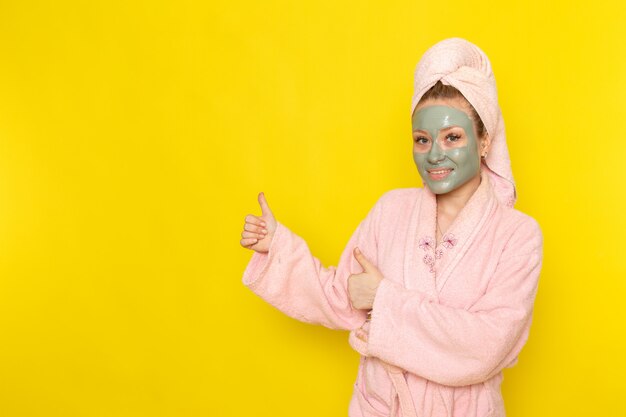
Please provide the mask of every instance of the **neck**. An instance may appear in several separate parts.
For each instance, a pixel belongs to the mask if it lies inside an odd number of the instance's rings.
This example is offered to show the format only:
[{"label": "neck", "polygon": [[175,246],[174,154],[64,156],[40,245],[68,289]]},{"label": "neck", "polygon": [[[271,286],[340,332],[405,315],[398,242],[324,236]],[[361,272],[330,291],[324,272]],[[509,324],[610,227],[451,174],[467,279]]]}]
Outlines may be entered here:
[{"label": "neck", "polygon": [[479,174],[460,187],[445,194],[436,195],[437,205],[437,210],[438,216],[444,216],[452,220],[456,217],[466,204],[474,193],[478,188],[481,182],[481,176]]}]

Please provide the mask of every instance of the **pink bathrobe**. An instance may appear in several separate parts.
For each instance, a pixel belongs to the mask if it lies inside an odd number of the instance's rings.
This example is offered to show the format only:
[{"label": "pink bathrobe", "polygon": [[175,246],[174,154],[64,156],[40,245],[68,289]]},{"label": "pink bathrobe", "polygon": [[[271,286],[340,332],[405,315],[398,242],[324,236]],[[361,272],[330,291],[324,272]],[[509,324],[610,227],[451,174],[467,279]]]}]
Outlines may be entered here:
[{"label": "pink bathrobe", "polygon": [[[425,53],[416,70],[412,113],[423,94],[439,80],[460,90],[477,111],[492,140],[490,152],[483,164],[480,185],[440,241],[436,243],[436,196],[427,188],[395,189],[384,194],[360,224],[345,248],[337,267],[325,268],[311,253],[304,240],[279,223],[268,253],[254,253],[244,273],[243,282],[263,299],[293,318],[334,328],[350,330],[350,345],[362,355],[349,413],[350,417],[505,417],[500,387],[503,368],[513,366],[528,337],[542,257],[542,237],[537,222],[513,208],[516,196],[500,108],[497,103],[495,81],[488,58],[478,47],[463,39],[453,38],[438,43]],[[366,320],[366,312],[352,309],[347,290],[347,277],[363,272],[352,253],[356,245],[384,276],[376,293],[370,321]],[[364,331],[366,341],[356,337],[356,330]]]},{"label": "pink bathrobe", "polygon": [[[310,252],[305,241],[279,223],[268,254],[255,253],[244,273],[244,283],[263,299],[293,318],[337,329],[351,330],[350,343],[362,356],[349,413],[351,417],[363,416],[482,417],[505,415],[500,388],[502,369],[513,365],[528,336],[542,255],[542,238],[537,223],[531,218],[514,209],[501,205],[495,197],[487,176],[483,175],[481,185],[453,223],[441,242],[435,243],[436,197],[426,188],[395,189],[384,194],[356,230],[344,251],[337,267],[324,268]],[[384,276],[375,298],[371,322],[366,322],[365,312],[352,309],[347,292],[347,277],[363,271],[353,255],[354,246],[359,247],[367,258],[378,267]],[[356,337],[354,330],[363,327],[369,334],[367,343]]]}]

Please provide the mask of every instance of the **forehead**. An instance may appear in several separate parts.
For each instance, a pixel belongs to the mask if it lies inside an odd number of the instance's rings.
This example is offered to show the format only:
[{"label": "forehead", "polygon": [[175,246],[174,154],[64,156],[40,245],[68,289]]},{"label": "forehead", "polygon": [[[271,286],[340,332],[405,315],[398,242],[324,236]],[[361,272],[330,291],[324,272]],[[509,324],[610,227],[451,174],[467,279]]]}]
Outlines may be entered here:
[{"label": "forehead", "polygon": [[457,126],[461,127],[465,130],[471,132],[473,128],[473,123],[468,113],[459,106],[449,105],[449,102],[434,101],[430,101],[421,106],[417,107],[412,119],[413,130],[437,130],[453,126]]},{"label": "forehead", "polygon": [[421,109],[426,107],[433,106],[446,106],[455,108],[466,113],[469,117],[471,110],[470,106],[466,99],[462,97],[455,97],[453,98],[444,98],[430,99],[426,101],[419,103],[416,107],[414,111],[413,115]]}]

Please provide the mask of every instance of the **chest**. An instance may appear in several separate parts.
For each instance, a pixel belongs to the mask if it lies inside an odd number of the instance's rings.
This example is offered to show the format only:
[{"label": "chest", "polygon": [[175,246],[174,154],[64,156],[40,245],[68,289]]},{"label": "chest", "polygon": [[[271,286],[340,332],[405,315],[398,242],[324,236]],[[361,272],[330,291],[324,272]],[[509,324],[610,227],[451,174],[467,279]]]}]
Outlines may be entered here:
[{"label": "chest", "polygon": [[406,289],[422,291],[441,303],[457,308],[469,309],[486,291],[496,269],[497,264],[505,244],[498,237],[499,232],[496,218],[486,222],[470,237],[459,235],[444,235],[435,240],[435,227],[432,227],[432,233],[423,232],[430,229],[412,223],[406,218],[391,218],[385,226],[386,233],[378,239],[378,266],[385,277],[403,285]]}]

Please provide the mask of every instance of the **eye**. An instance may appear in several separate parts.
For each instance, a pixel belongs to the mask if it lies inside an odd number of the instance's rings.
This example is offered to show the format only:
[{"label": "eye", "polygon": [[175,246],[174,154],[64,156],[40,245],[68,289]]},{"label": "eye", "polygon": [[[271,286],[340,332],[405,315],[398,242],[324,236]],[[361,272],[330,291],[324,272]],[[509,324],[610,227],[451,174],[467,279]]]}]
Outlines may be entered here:
[{"label": "eye", "polygon": [[460,135],[454,134],[451,133],[446,136],[447,141],[452,142],[457,142],[461,137]]},{"label": "eye", "polygon": [[423,136],[418,136],[414,138],[414,140],[417,144],[424,145],[428,143],[429,141],[429,139]]}]

